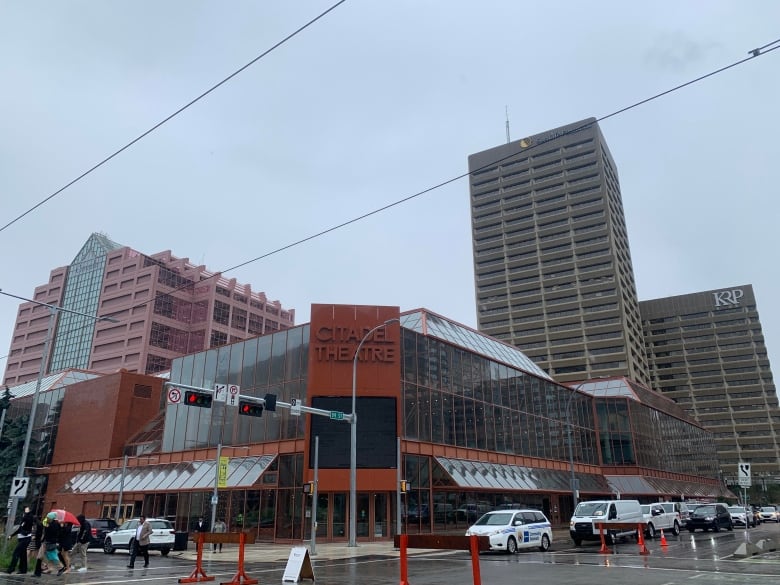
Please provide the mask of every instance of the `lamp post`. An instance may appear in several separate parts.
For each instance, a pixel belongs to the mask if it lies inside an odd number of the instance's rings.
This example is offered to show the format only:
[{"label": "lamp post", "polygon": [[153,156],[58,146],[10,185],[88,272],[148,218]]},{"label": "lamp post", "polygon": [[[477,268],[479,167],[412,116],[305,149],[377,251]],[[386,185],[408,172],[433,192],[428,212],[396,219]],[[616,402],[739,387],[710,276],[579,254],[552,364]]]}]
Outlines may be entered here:
[{"label": "lamp post", "polygon": [[399,318],[391,318],[369,330],[363,337],[356,348],[353,360],[352,385],[352,403],[350,423],[351,427],[350,460],[350,503],[349,532],[348,547],[356,547],[356,517],[357,513],[356,496],[356,466],[357,452],[356,413],[356,397],[357,367],[360,351],[364,343],[378,330],[394,322],[400,322]]},{"label": "lamp post", "polygon": [[157,457],[145,456],[132,456],[124,455],[123,460],[123,464],[120,479],[120,486],[118,495],[118,499],[115,517],[114,518],[115,522],[119,523],[119,518],[125,518],[121,513],[123,501],[125,479],[128,460],[132,457],[134,459],[145,459],[148,461],[157,461]]},{"label": "lamp post", "polygon": [[568,450],[570,470],[570,485],[572,492],[573,504],[572,513],[578,502],[578,491],[577,481],[575,477],[575,469],[573,448],[572,431],[573,424],[571,420],[570,411],[570,407],[573,399],[578,393],[580,388],[590,380],[585,380],[573,388],[565,406],[565,411],[568,440]]},{"label": "lamp post", "polygon": [[[26,434],[21,456],[17,470],[17,477],[23,477],[26,466],[41,386],[44,374],[48,369],[49,350],[53,333],[59,312],[66,312],[93,319],[97,321],[106,321],[117,323],[117,319],[111,317],[97,316],[53,305],[32,300],[5,292],[0,289],[0,294],[47,307],[51,311],[41,356],[41,360],[35,389],[33,394],[31,407]],[[10,535],[13,529],[14,524],[20,498],[11,495],[6,528],[6,536]]]}]

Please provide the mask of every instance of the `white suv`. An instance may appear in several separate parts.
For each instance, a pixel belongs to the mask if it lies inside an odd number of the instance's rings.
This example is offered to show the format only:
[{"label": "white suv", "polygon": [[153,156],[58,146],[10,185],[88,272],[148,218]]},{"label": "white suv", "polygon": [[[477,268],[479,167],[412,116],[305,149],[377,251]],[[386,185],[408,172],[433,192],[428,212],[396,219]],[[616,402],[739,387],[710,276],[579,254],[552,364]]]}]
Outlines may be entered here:
[{"label": "white suv", "polygon": [[[134,545],[136,534],[140,519],[132,519],[125,522],[115,530],[107,534],[104,541],[103,548],[104,553],[108,554],[112,554],[118,549],[125,549],[130,551]],[[153,530],[150,540],[149,550],[159,550],[162,555],[166,556],[174,546],[175,536],[174,528],[171,522],[165,519],[147,518]]]},{"label": "white suv", "polygon": [[488,512],[481,517],[466,531],[466,536],[476,535],[489,537],[491,550],[498,550],[514,554],[520,548],[530,548],[537,547],[543,552],[548,550],[552,541],[552,531],[550,522],[542,512],[536,510],[518,509],[516,510],[504,510]]},{"label": "white suv", "polygon": [[645,535],[648,539],[653,539],[660,530],[668,530],[675,536],[679,535],[681,523],[677,512],[675,512],[672,503],[668,508],[662,503],[649,504],[641,505],[643,520],[646,524]]}]

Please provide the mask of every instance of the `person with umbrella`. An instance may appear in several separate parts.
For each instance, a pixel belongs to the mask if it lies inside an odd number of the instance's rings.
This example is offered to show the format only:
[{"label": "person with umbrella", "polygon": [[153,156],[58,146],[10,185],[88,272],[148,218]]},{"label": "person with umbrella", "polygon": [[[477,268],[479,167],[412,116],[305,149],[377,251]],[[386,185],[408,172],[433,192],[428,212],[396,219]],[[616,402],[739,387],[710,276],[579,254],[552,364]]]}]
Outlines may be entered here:
[{"label": "person with umbrella", "polygon": [[[46,514],[46,521],[43,533],[43,542],[39,550],[35,567],[34,575],[40,577],[42,573],[42,563],[44,559],[53,563],[59,563],[59,558],[57,553],[58,541],[61,527],[57,519],[57,514],[53,511]],[[66,573],[67,567],[63,566],[57,574]]]}]

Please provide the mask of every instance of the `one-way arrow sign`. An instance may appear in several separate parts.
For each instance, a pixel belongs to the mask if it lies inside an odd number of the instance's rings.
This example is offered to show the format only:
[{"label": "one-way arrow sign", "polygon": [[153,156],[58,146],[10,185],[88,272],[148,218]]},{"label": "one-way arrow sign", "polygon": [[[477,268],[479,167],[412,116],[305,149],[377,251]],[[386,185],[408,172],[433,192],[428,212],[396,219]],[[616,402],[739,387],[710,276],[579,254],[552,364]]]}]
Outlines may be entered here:
[{"label": "one-way arrow sign", "polygon": [[740,461],[738,465],[738,482],[739,486],[744,488],[751,487],[752,484],[751,479],[751,464],[749,463]]}]

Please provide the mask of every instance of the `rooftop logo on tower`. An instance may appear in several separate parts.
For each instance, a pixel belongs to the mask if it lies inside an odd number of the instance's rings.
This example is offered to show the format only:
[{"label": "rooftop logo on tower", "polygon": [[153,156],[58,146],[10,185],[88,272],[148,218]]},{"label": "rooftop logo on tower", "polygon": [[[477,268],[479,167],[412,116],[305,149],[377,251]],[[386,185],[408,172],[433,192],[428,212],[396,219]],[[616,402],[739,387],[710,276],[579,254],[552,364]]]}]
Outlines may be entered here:
[{"label": "rooftop logo on tower", "polygon": [[715,307],[730,307],[739,306],[740,300],[744,295],[743,289],[733,289],[731,290],[720,291],[712,293],[715,299]]}]

